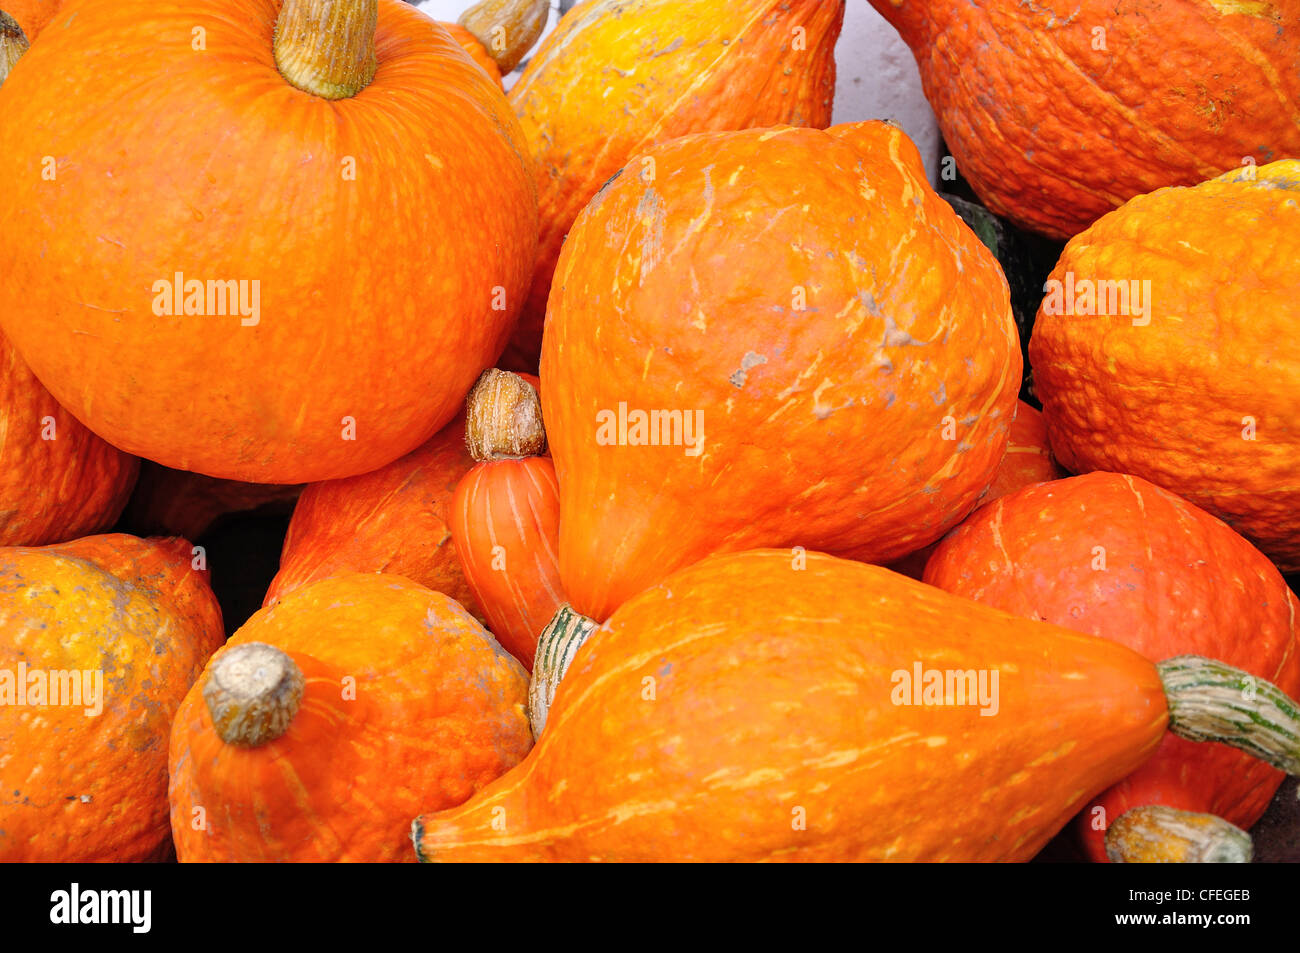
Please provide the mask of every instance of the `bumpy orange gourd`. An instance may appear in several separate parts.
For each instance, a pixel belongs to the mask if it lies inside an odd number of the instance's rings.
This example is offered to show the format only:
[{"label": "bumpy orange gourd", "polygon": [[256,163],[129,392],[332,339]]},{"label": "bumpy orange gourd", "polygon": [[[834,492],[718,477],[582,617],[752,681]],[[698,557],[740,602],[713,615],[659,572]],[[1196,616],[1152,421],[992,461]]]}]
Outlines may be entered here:
[{"label": "bumpy orange gourd", "polygon": [[460,481],[449,507],[448,521],[463,573],[496,638],[531,671],[539,635],[564,602],[558,562],[558,543],[560,514],[559,491],[553,463],[545,454],[545,434],[534,378],[489,369],[468,397],[466,440],[477,463]]},{"label": "bumpy orange gourd", "polygon": [[40,545],[67,540],[108,529],[123,510],[139,471],[139,460],[98,438],[56,402],[49,392],[37,381],[13,347],[0,334],[0,545]]},{"label": "bumpy orange gourd", "polygon": [[[456,602],[401,577],[383,574],[351,574],[320,581],[255,614],[214,657],[178,712],[170,750],[172,825],[180,861],[410,861],[409,817],[430,800],[449,806],[459,803],[524,757],[532,743],[526,714],[527,674]],[[258,661],[270,670],[277,656],[298,678],[287,686],[258,684],[257,671],[229,671],[257,645],[273,647]],[[224,699],[213,689],[224,685],[229,691]]]},{"label": "bumpy orange gourd", "polygon": [[1069,238],[1129,198],[1164,186],[1190,185],[1247,161],[1261,163],[1300,155],[1300,5],[1291,0],[1135,0],[1119,5],[1107,0],[987,0],[871,0],[874,7],[897,28],[915,54],[926,93],[961,172],[989,208],[1027,228],[1057,238]]},{"label": "bumpy orange gourd", "polygon": [[[1013,616],[875,567],[825,556],[766,550],[714,556],[677,573],[626,603],[576,651],[556,693],[537,745],[524,763],[456,809],[418,818],[411,832],[421,859],[451,861],[1026,860],[1092,795],[1136,768],[1153,751],[1183,694],[1169,674],[1120,644]],[[973,694],[933,692],[929,672],[971,672]],[[1229,688],[1216,701],[1219,712],[1237,699]],[[1300,771],[1294,738],[1288,767]]]},{"label": "bumpy orange gourd", "polygon": [[[501,91],[431,19],[398,0],[191,0],[76,0],[74,11],[43,32],[0,90],[0,253],[7,275],[0,287],[0,325],[35,373],[65,407],[111,444],[171,467],[249,482],[292,483],[349,476],[382,466],[419,446],[453,417],[466,390],[503,349],[527,288],[536,244],[535,180],[522,133]],[[208,52],[193,50],[198,29]]]},{"label": "bumpy orange gourd", "polygon": [[[0,862],[122,862],[163,859],[171,850],[167,800],[167,741],[174,713],[224,635],[221,612],[202,572],[192,569],[190,544],[182,539],[141,539],[115,533],[39,548],[0,548],[0,792]],[[38,683],[47,686],[40,704],[33,693]],[[25,698],[18,698],[19,682],[26,682]]]},{"label": "bumpy orange gourd", "polygon": [[1053,452],[1067,469],[1077,473],[1095,470],[1129,473],[1160,485],[1225,520],[1286,571],[1300,570],[1300,307],[1295,263],[1300,260],[1300,161],[1286,161],[1228,174],[1193,188],[1166,189],[1133,199],[1068,244],[1052,274],[1029,346],[1036,391],[1042,401]]},{"label": "bumpy orange gourd", "polygon": [[870,561],[894,560],[937,539],[971,510],[1002,459],[1021,374],[1020,352],[1004,277],[991,254],[928,185],[920,158],[907,136],[890,123],[870,122],[819,130],[785,128],[690,136],[652,149],[609,183],[580,216],[565,245],[550,303],[542,364],[543,410],[561,492],[560,560],[565,593],[581,613],[602,620],[626,598],[709,552],[794,544]]},{"label": "bumpy orange gourd", "polygon": [[[1019,400],[1010,429],[1007,450],[988,487],[980,499],[981,506],[1035,483],[1060,479],[1067,475],[1055,462],[1052,457],[1042,414],[1035,407]],[[893,564],[889,568],[915,579],[921,579],[927,563],[937,544],[931,544]]]},{"label": "bumpy orange gourd", "polygon": [[[1296,633],[1297,600],[1268,559],[1218,519],[1142,479],[1110,473],[1096,473],[1029,487],[979,510],[939,544],[925,571],[925,582],[1012,613],[1115,640],[1154,660],[1187,653],[1215,657],[1264,678],[1293,695],[1300,693],[1300,650]],[[1203,745],[1167,734],[1153,758],[1099,797],[1079,816],[1078,831],[1091,859],[1106,860],[1104,837],[1107,826],[1130,808],[1151,804],[1216,815],[1244,829],[1260,818],[1284,775],[1226,744]]]},{"label": "bumpy orange gourd", "polygon": [[355,478],[311,484],[303,491],[296,506],[283,545],[279,570],[270,585],[263,604],[270,604],[310,582],[345,573],[383,572],[401,575],[454,599],[481,620],[483,615],[463,575],[449,525],[448,507],[458,482],[476,464],[464,442],[463,412],[424,446],[387,466]]},{"label": "bumpy orange gourd", "polygon": [[537,367],[548,296],[563,240],[580,212],[605,181],[633,157],[653,145],[691,133],[783,125],[825,127],[830,124],[835,83],[834,49],[844,14],[844,0],[590,0],[567,14],[543,43],[509,94],[538,162],[541,227],[540,246],[527,305],[502,367],[530,372]]}]

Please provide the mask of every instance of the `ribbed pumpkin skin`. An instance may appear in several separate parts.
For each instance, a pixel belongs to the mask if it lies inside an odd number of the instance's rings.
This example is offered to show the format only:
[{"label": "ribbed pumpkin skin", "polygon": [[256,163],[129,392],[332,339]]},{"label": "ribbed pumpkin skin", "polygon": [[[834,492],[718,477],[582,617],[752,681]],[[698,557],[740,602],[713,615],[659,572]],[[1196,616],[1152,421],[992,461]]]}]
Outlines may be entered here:
[{"label": "ribbed pumpkin skin", "polygon": [[558,549],[560,501],[554,466],[548,456],[480,462],[458,484],[449,509],[449,524],[464,575],[488,621],[488,627],[505,648],[531,670],[539,634],[565,601],[559,572]]},{"label": "ribbed pumpkin skin", "polygon": [[1040,308],[1028,350],[1054,453],[1067,469],[1077,473],[1095,470],[1129,473],[1160,485],[1225,520],[1288,572],[1300,569],[1300,340],[1295,333],[1300,321],[1295,264],[1300,258],[1300,162],[1286,160],[1251,171],[1234,172],[1191,189],[1167,189],[1134,199],[1067,245],[1051,277],[1063,281],[1067,271],[1079,280],[1150,280],[1153,308],[1147,325],[1134,326],[1131,316],[1048,315]]},{"label": "ribbed pumpkin skin", "polygon": [[[423,816],[418,848],[431,860],[786,861],[877,860],[1022,861],[1032,856],[1089,796],[1131,770],[1155,747],[1166,724],[1166,704],[1154,667],[1123,646],[1007,615],[876,567],[809,553],[804,568],[794,569],[790,552],[772,550],[710,557],[625,603],[578,651],[558,690],[540,741],[522,765],[455,810]],[[999,669],[999,712],[987,718],[974,706],[893,705],[893,673],[920,661],[926,668]]]},{"label": "ribbed pumpkin skin", "polygon": [[[170,753],[172,826],[181,862],[345,862],[410,861],[409,819],[432,799],[451,807],[523,759],[532,743],[526,715],[527,677],[522,668],[455,602],[399,576],[355,573],[318,582],[255,614],[227,643],[269,643],[294,658],[306,680],[301,706],[284,735],[254,749],[228,745],[215,733],[199,682],[185,698],[172,735]],[[205,808],[205,828],[194,829],[195,807]],[[346,677],[354,679],[353,699],[346,698]]]},{"label": "ribbed pumpkin skin", "polygon": [[549,291],[564,238],[582,209],[608,178],[650,146],[693,133],[785,125],[825,128],[831,120],[835,81],[834,48],[842,26],[844,0],[590,0],[567,14],[538,49],[509,95],[538,162],[541,227],[539,251],[528,302],[507,354],[509,370],[536,370]]},{"label": "ribbed pumpkin skin", "polygon": [[197,539],[223,517],[258,510],[281,510],[286,514],[294,510],[294,503],[304,487],[245,483],[212,478],[197,474],[169,469],[145,460],[141,466],[141,474],[123,515],[123,522],[136,532],[165,533]]},{"label": "ribbed pumpkin skin", "polygon": [[[113,445],[172,467],[247,482],[294,483],[351,476],[386,464],[419,446],[454,416],[465,390],[503,349],[527,288],[536,242],[534,174],[521,131],[501,92],[431,19],[398,0],[380,0],[376,41],[379,69],[372,84],[350,99],[331,102],[292,88],[272,59],[277,0],[79,0],[66,25],[45,31],[0,89],[0,174],[10,183],[0,194],[0,258],[8,264],[0,292],[0,323],[39,378],[70,411]],[[157,316],[155,282],[187,280],[260,282],[260,323],[243,327],[241,314]],[[209,55],[197,55],[191,46],[197,27],[205,34]],[[40,175],[44,156],[56,157],[56,180]],[[496,287],[504,288],[506,310],[493,310]]]},{"label": "ribbed pumpkin skin", "polygon": [[402,575],[456,600],[478,618],[483,616],[463,575],[450,530],[448,508],[458,482],[476,464],[465,447],[463,413],[418,450],[381,469],[357,477],[308,485],[298,500],[284,542],[279,569],[264,598],[264,606],[311,582],[343,573],[384,572]]},{"label": "ribbed pumpkin skin", "polygon": [[124,508],[140,468],[139,459],[119,450],[94,435],[62,407],[36,379],[10,343],[0,335],[0,462],[0,546],[39,546],[96,533],[110,527]]},{"label": "ribbed pumpkin skin", "polygon": [[[1016,414],[1010,428],[1007,450],[980,502],[981,506],[1036,483],[1064,478],[1067,474],[1055,462],[1052,456],[1042,415],[1036,408],[1022,401],[1017,401]],[[922,578],[926,565],[937,543],[926,546],[888,567],[918,581]]]},{"label": "ribbed pumpkin skin", "polygon": [[[1268,559],[1218,519],[1142,479],[1110,473],[1095,473],[1027,488],[978,511],[938,546],[926,569],[925,582],[1013,613],[1114,640],[1154,660],[1195,653],[1224,661],[1272,682],[1293,696],[1300,690],[1300,648],[1297,644],[1297,600]],[[1195,743],[1167,734],[1152,759],[1087,805],[1077,824],[1086,852],[1095,861],[1105,861],[1104,829],[1093,830],[1093,807],[1102,806],[1106,825],[1132,807],[1155,804],[1217,815],[1245,829],[1259,819],[1283,778],[1282,772],[1228,745]],[[1099,568],[1097,546],[1104,548],[1104,570]]]},{"label": "ribbed pumpkin skin", "polygon": [[[925,91],[960,170],[989,208],[1026,228],[1060,239],[1069,238],[1127,199],[1165,186],[1194,184],[1252,158],[1258,163],[1300,155],[1300,7],[1293,0],[1253,3],[1230,0],[1130,0],[1119,6],[1107,0],[1045,0],[1029,4],[1009,0],[969,3],[947,0],[871,0],[874,7],[897,28],[915,54]],[[1095,49],[1098,28],[1104,31],[1105,49]]]},{"label": "ribbed pumpkin skin", "polygon": [[445,28],[456,42],[499,86],[503,86],[500,70],[488,52],[472,33],[458,24],[454,23],[439,21],[441,26]]},{"label": "ribbed pumpkin skin", "polygon": [[[658,178],[646,185],[637,159],[584,210],[566,242],[550,303],[542,364],[544,417],[561,490],[561,570],[566,594],[577,610],[600,621],[629,596],[712,552],[791,544],[874,562],[893,560],[935,540],[971,510],[1003,456],[1022,364],[1004,276],[984,246],[928,186],[917,150],[897,127],[873,121],[822,131],[790,128],[708,134],[681,139],[650,150]],[[602,446],[598,413],[618,414],[621,402],[631,410],[699,412],[704,438],[698,457],[682,446]]]},{"label": "ribbed pumpkin skin", "polygon": [[224,637],[220,610],[203,573],[192,569],[190,544],[183,539],[147,540],[114,533],[52,546],[0,548],[0,667],[17,679],[17,666],[24,661],[29,670],[102,670],[103,708],[98,716],[86,716],[84,706],[0,707],[0,862],[126,862],[161,859],[170,851],[166,748],[172,719],[186,693]]}]

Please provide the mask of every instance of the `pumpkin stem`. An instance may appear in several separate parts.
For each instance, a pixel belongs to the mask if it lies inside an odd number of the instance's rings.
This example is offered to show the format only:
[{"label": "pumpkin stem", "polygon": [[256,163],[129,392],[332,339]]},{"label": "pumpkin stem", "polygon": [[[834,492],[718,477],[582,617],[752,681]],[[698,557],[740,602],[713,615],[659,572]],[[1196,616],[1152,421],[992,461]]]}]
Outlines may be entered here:
[{"label": "pumpkin stem", "polygon": [[19,24],[8,14],[0,10],[0,85],[4,82],[13,67],[18,60],[29,48],[29,43]]},{"label": "pumpkin stem", "polygon": [[537,41],[544,29],[549,15],[549,0],[481,0],[462,14],[458,22],[474,36],[497,64],[503,76],[511,72]]},{"label": "pumpkin stem", "polygon": [[1250,863],[1253,853],[1251,837],[1238,827],[1212,814],[1190,812],[1159,805],[1151,805],[1132,809],[1120,816],[1107,830],[1105,842],[1107,856],[1112,863]]},{"label": "pumpkin stem", "polygon": [[1230,744],[1292,775],[1300,775],[1300,705],[1275,685],[1225,663],[1193,655],[1185,655],[1164,660],[1157,665],[1168,703],[1170,730],[1176,735],[1194,741],[1215,741]]},{"label": "pumpkin stem", "polygon": [[493,368],[484,371],[472,389],[467,399],[466,442],[470,453],[477,462],[542,455],[546,449],[546,435],[543,423],[539,396],[531,384],[517,374]]},{"label": "pumpkin stem", "polygon": [[228,744],[244,747],[255,747],[276,739],[284,734],[299,708],[304,687],[304,677],[295,662],[283,651],[265,643],[251,642],[234,646],[222,654],[211,666],[202,693],[218,735]]},{"label": "pumpkin stem", "polygon": [[276,25],[274,40],[274,56],[277,67],[284,78],[298,89],[329,100],[345,99],[354,96],[370,84],[377,70],[375,47],[378,0],[285,0]]},{"label": "pumpkin stem", "polygon": [[566,604],[560,607],[539,636],[529,690],[529,718],[534,740],[540,739],[557,688],[568,669],[577,650],[587,641],[599,625],[594,620],[579,614]]}]

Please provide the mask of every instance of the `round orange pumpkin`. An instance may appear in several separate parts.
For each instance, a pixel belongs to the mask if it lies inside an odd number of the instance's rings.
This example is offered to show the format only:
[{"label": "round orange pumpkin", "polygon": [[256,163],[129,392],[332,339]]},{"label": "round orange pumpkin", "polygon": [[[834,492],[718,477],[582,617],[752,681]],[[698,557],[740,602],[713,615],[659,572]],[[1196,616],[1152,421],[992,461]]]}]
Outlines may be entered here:
[{"label": "round orange pumpkin", "polygon": [[[1028,487],[977,511],[938,545],[925,571],[925,582],[1006,611],[1120,642],[1154,661],[1186,653],[1218,658],[1273,683],[1293,696],[1300,693],[1300,654],[1295,625],[1300,604],[1270,561],[1220,520],[1142,479],[1110,473],[1095,473]],[[1105,831],[1130,808],[1154,805],[1216,815],[1244,829],[1260,819],[1284,774],[1225,744],[1197,744],[1167,733],[1153,758],[1089,803],[1076,825],[1088,855],[1097,862],[1106,860]]]},{"label": "round orange pumpkin", "polygon": [[419,446],[454,416],[467,388],[503,349],[526,290],[536,245],[535,182],[522,133],[499,89],[431,19],[399,0],[197,0],[180,4],[149,0],[77,0],[74,17],[42,35],[0,88],[0,177],[0,257],[7,265],[0,291],[0,324],[36,374],[66,408],[112,444],[172,467],[248,482],[293,483],[349,476],[382,466]]},{"label": "round orange pumpkin", "polygon": [[167,798],[167,742],[174,714],[211,653],[221,645],[224,635],[220,610],[203,573],[192,568],[191,545],[183,539],[145,540],[115,533],[41,548],[0,548],[0,791],[0,862],[122,862],[164,859],[171,851]]},{"label": "round orange pumpkin", "polygon": [[212,660],[181,706],[172,735],[170,753],[172,826],[180,861],[412,861],[408,832],[411,817],[432,799],[450,808],[524,758],[532,743],[526,714],[527,676],[521,666],[455,602],[399,576],[355,573],[320,581],[255,614]]},{"label": "round orange pumpkin", "polygon": [[1300,570],[1300,316],[1296,263],[1300,258],[1300,161],[1289,160],[1227,174],[1193,188],[1170,188],[1133,199],[1069,243],[1051,275],[1028,348],[1054,454],[1069,471],[1107,470],[1144,477],[1220,517],[1287,571]]},{"label": "round orange pumpkin", "polygon": [[539,164],[540,246],[528,301],[502,367],[530,372],[537,369],[548,296],[563,242],[580,211],[604,183],[631,158],[655,144],[692,133],[784,125],[825,127],[830,124],[835,83],[834,49],[844,16],[844,0],[741,0],[683,3],[678,0],[590,0],[565,16],[534,55],[509,95]]},{"label": "round orange pumpkin", "polygon": [[0,546],[37,546],[97,533],[111,526],[126,504],[139,470],[139,460],[99,439],[57,403],[32,374],[13,347],[0,334],[0,474]]},{"label": "round orange pumpkin", "polygon": [[387,466],[361,476],[307,485],[297,502],[283,545],[279,569],[263,601],[266,606],[310,582],[345,573],[383,572],[401,575],[454,599],[481,620],[483,615],[463,574],[449,526],[448,507],[459,481],[476,464],[464,441],[463,412],[424,446]]},{"label": "round orange pumpkin", "polygon": [[989,208],[1024,227],[1059,239],[1069,238],[1127,199],[1165,186],[1193,184],[1246,161],[1261,163],[1300,155],[1300,6],[1290,0],[1243,2],[1219,0],[1042,0],[1030,4],[1014,0],[871,0],[874,7],[897,28],[915,55],[926,93],[961,172]]},{"label": "round orange pumpkin", "polygon": [[561,493],[560,562],[565,594],[581,613],[602,620],[626,598],[711,552],[796,545],[875,562],[896,559],[937,539],[972,510],[1003,457],[1021,375],[1020,351],[1004,277],[991,254],[928,185],[917,150],[897,126],[871,121],[824,130],[785,128],[690,136],[653,148],[611,181],[585,209],[566,241],[550,302],[542,363],[544,417]]}]

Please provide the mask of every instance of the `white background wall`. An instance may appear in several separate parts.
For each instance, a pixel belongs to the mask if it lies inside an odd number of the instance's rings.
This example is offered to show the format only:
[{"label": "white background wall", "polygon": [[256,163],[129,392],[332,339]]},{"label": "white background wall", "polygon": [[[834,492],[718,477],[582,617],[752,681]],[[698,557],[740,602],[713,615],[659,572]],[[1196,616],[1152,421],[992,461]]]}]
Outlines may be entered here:
[{"label": "white background wall", "polygon": [[[922,93],[919,76],[913,57],[891,26],[876,13],[867,0],[847,0],[844,28],[836,49],[837,85],[833,121],[838,123],[867,119],[895,119],[916,143],[925,160],[931,179],[935,180],[938,159],[939,135],[934,118]],[[436,19],[453,22],[473,0],[426,0],[418,5],[422,11]],[[554,2],[548,32],[558,18],[558,2]]]}]

